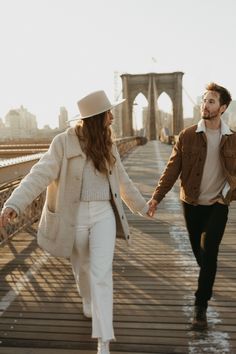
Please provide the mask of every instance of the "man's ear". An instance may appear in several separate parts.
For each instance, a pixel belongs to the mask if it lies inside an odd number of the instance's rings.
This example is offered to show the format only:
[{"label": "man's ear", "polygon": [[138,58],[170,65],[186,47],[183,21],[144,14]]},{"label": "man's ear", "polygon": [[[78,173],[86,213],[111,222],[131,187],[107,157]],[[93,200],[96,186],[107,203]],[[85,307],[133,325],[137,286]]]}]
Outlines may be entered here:
[{"label": "man's ear", "polygon": [[221,115],[226,111],[227,107],[227,105],[225,104],[221,106],[220,109]]}]

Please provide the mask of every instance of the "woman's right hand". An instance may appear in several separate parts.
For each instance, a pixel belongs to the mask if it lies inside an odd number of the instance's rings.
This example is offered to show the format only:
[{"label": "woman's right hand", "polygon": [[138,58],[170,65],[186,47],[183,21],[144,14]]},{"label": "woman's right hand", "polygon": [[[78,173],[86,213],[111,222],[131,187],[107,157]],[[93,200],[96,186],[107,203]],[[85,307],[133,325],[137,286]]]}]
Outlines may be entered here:
[{"label": "woman's right hand", "polygon": [[17,214],[15,210],[9,207],[5,207],[1,213],[0,218],[0,227],[4,227],[11,221],[18,216],[17,215]]},{"label": "woman's right hand", "polygon": [[157,209],[158,202],[154,199],[153,198],[148,201],[149,209],[147,212],[147,214],[149,217],[153,217]]}]

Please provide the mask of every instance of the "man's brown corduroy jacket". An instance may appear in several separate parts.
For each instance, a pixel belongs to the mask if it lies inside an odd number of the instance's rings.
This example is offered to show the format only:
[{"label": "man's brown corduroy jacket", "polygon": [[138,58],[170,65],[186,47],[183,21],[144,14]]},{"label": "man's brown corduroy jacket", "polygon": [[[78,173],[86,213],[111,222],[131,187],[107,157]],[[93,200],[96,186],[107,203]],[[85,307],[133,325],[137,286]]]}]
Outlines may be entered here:
[{"label": "man's brown corduroy jacket", "polygon": [[[152,197],[159,202],[164,198],[168,191],[172,188],[178,177],[180,177],[180,198],[181,200],[190,204],[197,205],[200,192],[200,187],[207,150],[207,139],[205,133],[205,125],[203,120],[200,120],[198,124],[185,129],[180,134],[178,140],[174,147],[166,168],[163,173]],[[221,120],[221,127],[220,159],[229,188],[227,194],[221,197],[226,204],[229,204],[231,200],[236,200],[236,133],[230,130],[228,126]]]}]

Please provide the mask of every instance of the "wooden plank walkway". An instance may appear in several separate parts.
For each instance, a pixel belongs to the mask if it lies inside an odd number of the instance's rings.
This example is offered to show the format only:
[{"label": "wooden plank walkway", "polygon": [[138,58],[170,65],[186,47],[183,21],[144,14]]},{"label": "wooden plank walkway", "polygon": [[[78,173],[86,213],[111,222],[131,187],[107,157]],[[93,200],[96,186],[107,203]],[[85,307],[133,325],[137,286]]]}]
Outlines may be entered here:
[{"label": "wooden plank walkway", "polygon": [[[209,312],[209,330],[204,332],[195,332],[190,330],[190,326],[198,269],[191,252],[182,216],[181,205],[178,199],[178,186],[177,184],[160,205],[157,219],[152,221],[132,215],[127,209],[127,213],[133,236],[132,246],[127,249],[125,241],[117,240],[114,265],[114,323],[117,342],[111,343],[111,354],[123,354],[164,354],[236,353],[236,279],[235,264],[236,240],[235,236],[236,220],[236,205],[232,203],[228,224],[220,251],[218,272],[214,290],[214,297],[210,303]],[[91,321],[82,315],[81,300],[77,293],[69,262],[48,256],[36,246],[35,233],[37,225],[17,235],[0,250],[0,296],[0,354],[96,354],[96,341],[90,339]],[[171,151],[171,146],[152,141],[135,149],[124,161],[128,173],[148,199]]]}]

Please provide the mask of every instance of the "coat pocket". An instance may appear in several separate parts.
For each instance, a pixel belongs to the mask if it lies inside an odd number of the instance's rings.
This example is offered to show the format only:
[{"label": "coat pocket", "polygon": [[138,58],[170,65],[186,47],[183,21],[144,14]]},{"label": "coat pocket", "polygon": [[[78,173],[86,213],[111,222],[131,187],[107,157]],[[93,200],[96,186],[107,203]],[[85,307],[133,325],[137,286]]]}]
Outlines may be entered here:
[{"label": "coat pocket", "polygon": [[59,227],[59,222],[60,218],[59,217],[59,213],[51,212],[48,208],[48,206],[45,206],[42,213],[38,228],[38,230],[42,236],[48,239],[52,240],[56,239],[58,233]]},{"label": "coat pocket", "polygon": [[[227,149],[223,151],[223,163],[226,169],[228,174],[232,176],[232,177],[236,175],[236,151],[234,151],[231,149]],[[235,185],[234,182],[233,185]]]}]

